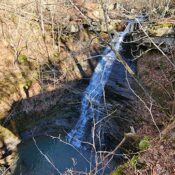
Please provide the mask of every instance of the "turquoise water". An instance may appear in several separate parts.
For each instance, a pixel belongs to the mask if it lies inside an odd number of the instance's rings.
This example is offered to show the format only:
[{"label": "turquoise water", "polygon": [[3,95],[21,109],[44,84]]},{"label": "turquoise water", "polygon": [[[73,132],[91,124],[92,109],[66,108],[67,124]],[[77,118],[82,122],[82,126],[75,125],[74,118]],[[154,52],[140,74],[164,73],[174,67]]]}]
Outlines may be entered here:
[{"label": "turquoise water", "polygon": [[[39,148],[42,152],[39,152],[33,140],[31,139],[19,145],[18,151],[19,155],[19,160],[14,174],[12,175],[55,175],[60,174],[65,172],[66,170],[71,169],[75,171],[79,171],[88,172],[90,169],[90,165],[87,161],[86,159],[90,160],[92,156],[90,152],[86,150],[83,150],[83,156],[77,151],[72,147],[61,142],[57,139],[53,139],[49,137],[45,137],[44,136],[36,138],[36,142]],[[41,154],[44,153],[48,158],[51,163],[49,163],[47,159]],[[51,165],[52,162],[53,165]],[[85,158],[82,157],[84,156]]]}]

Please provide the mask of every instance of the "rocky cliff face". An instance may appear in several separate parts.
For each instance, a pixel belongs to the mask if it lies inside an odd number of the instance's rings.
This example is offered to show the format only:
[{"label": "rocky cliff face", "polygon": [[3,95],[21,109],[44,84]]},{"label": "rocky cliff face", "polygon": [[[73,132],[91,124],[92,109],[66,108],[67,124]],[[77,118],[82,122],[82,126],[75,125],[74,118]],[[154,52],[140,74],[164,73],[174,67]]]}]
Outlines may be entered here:
[{"label": "rocky cliff face", "polygon": [[[104,17],[102,11],[103,11],[99,4],[92,3],[88,3],[83,6],[79,5],[77,6],[86,9],[90,16],[92,25],[80,15],[76,15],[79,13],[73,7],[69,10],[65,5],[64,8],[56,7],[63,10],[62,18],[64,13],[69,17],[63,20],[60,15],[56,15],[60,17],[53,16],[55,25],[53,26],[47,21],[51,21],[50,11],[55,7],[49,5],[43,7],[45,20],[46,18],[44,29],[40,28],[40,23],[36,22],[36,19],[30,18],[27,24],[26,17],[21,14],[16,14],[3,12],[1,15],[2,20],[1,23],[3,30],[0,31],[1,40],[0,41],[1,45],[0,49],[1,53],[0,73],[1,81],[0,86],[1,90],[0,95],[1,98],[0,103],[0,119],[4,118],[8,113],[14,103],[23,99],[37,95],[42,92],[51,91],[62,86],[65,82],[72,81],[79,79],[86,79],[91,75],[98,60],[98,56],[106,46],[103,40],[108,41],[109,37],[106,32],[107,30],[104,23]],[[108,18],[109,26],[112,24],[112,28],[109,30],[122,30],[124,27],[124,23],[115,19]],[[16,7],[21,7],[22,2],[18,2]],[[108,10],[114,10],[114,7],[110,6]],[[103,43],[104,47],[101,46]]]}]

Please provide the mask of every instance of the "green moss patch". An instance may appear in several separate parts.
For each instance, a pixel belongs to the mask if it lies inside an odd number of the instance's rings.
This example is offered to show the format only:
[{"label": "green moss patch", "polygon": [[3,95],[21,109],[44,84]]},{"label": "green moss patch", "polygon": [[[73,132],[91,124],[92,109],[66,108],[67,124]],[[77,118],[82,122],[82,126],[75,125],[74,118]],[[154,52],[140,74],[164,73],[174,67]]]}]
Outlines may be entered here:
[{"label": "green moss patch", "polygon": [[28,60],[27,56],[23,54],[20,54],[17,59],[19,60],[17,61],[21,64],[27,62]]}]

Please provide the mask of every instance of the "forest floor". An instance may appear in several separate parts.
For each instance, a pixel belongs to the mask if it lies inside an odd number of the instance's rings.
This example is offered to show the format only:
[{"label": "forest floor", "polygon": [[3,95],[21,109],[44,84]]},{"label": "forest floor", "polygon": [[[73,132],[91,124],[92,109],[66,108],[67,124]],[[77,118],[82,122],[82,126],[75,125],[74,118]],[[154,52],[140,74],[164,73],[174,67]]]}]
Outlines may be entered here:
[{"label": "forest floor", "polygon": [[[124,174],[129,175],[139,174],[140,175],[175,175],[175,128],[174,115],[175,103],[174,99],[175,97],[174,88],[175,72],[168,60],[167,60],[158,52],[151,52],[141,57],[138,61],[138,75],[142,81],[142,85],[149,91],[150,96],[147,96],[143,93],[139,92],[135,92],[138,98],[135,107],[136,113],[134,129],[135,129],[136,135],[140,140],[135,142],[138,142],[138,152],[136,151],[129,161],[123,165],[121,165],[115,172],[114,170],[114,175]],[[173,60],[174,58],[174,54],[167,55]]]}]

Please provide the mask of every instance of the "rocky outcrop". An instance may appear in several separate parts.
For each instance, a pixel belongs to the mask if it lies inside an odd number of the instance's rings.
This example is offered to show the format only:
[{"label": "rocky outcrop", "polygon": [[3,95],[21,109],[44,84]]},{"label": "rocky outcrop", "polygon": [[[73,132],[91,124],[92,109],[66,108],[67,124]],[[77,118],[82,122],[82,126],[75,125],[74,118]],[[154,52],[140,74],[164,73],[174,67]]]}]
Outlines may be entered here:
[{"label": "rocky outcrop", "polygon": [[[31,31],[31,26],[26,24],[25,25],[26,29],[24,29],[22,25],[19,25],[20,28],[21,33],[20,33],[17,32],[16,39],[5,25],[4,29],[5,35],[9,36],[13,42],[9,43],[7,38],[2,39],[0,41],[0,53],[1,51],[0,60],[1,58],[0,67],[0,80],[1,78],[0,87],[0,120],[7,116],[9,111],[14,103],[21,100],[37,95],[42,92],[55,90],[57,88],[61,87],[64,82],[76,80],[82,78],[86,78],[90,76],[96,63],[95,57],[92,61],[86,57],[90,56],[89,48],[93,52],[97,52],[98,39],[94,40],[93,39],[94,35],[89,35],[86,30],[82,30],[77,33],[76,36],[64,34],[61,35],[61,41],[55,38],[50,36],[50,29],[47,33],[45,45],[39,31],[38,24],[32,21],[33,29],[36,35],[35,37],[26,35],[25,31]],[[13,45],[20,37],[22,32],[23,38],[27,39],[27,48],[25,47],[25,43],[21,41],[18,49]],[[5,21],[15,32],[16,25],[9,19]],[[37,46],[37,42],[41,44],[41,48]],[[53,39],[55,40],[55,46],[52,45]],[[3,34],[0,30],[0,36],[3,38]],[[47,50],[50,53],[47,56]],[[72,32],[76,31],[72,28]]]},{"label": "rocky outcrop", "polygon": [[175,43],[175,25],[173,20],[168,20],[168,19],[161,22],[151,23],[149,21],[142,24],[142,29],[133,32],[129,35],[128,39],[129,43],[131,40],[131,45],[133,46],[132,50],[134,55],[137,57],[139,57],[142,55],[146,54],[148,51],[153,50],[161,50],[167,54],[168,54],[171,52],[171,48]]},{"label": "rocky outcrop", "polygon": [[150,36],[157,37],[175,37],[175,20],[173,23],[173,20],[169,22],[168,21],[160,22],[153,24],[149,24],[147,30],[147,31]]},{"label": "rocky outcrop", "polygon": [[20,142],[19,138],[16,137],[12,132],[5,128],[1,126],[0,127],[0,169],[4,170],[3,169],[4,167],[7,168],[9,168],[9,172],[10,171],[12,167],[10,166],[14,166],[14,165],[17,160],[17,146]]}]

